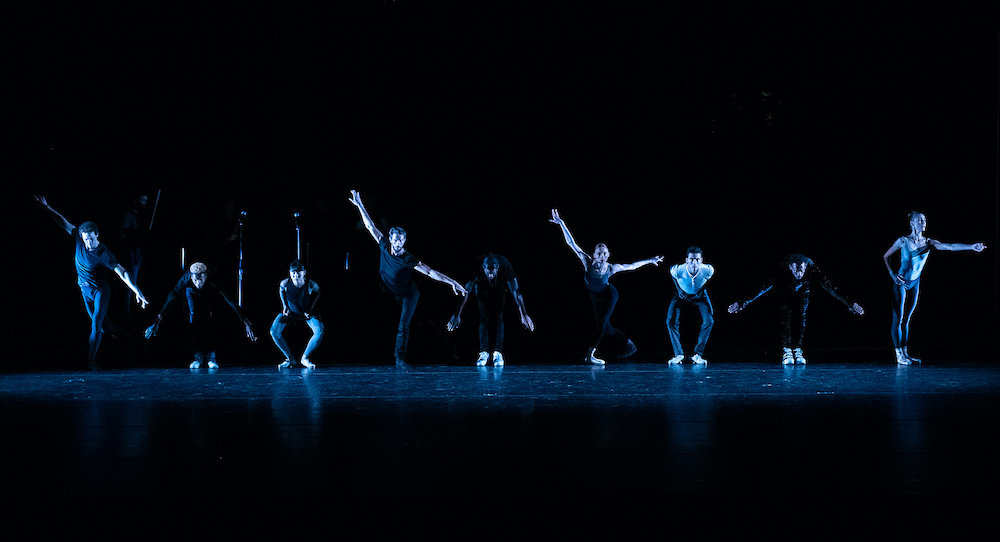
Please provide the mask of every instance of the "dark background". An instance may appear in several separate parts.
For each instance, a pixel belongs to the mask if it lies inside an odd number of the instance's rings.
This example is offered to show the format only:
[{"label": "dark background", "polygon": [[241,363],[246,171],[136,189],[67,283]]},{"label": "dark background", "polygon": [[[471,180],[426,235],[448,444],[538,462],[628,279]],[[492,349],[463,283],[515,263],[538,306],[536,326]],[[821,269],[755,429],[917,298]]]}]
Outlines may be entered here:
[{"label": "dark background", "polygon": [[[350,188],[359,190],[380,226],[401,225],[409,231],[408,249],[432,267],[465,282],[473,256],[490,250],[512,260],[537,331],[522,331],[512,302],[507,312],[507,351],[510,361],[574,362],[582,355],[592,318],[577,261],[547,217],[557,207],[584,248],[605,241],[617,263],[663,254],[669,264],[680,262],[688,245],[698,244],[718,271],[710,286],[718,320],[705,357],[711,360],[777,360],[778,340],[773,304],[761,302],[739,316],[725,314],[726,305],[753,292],[777,259],[795,251],[812,257],[840,289],[867,309],[859,319],[822,291],[814,296],[806,345],[816,359],[891,359],[890,282],[880,257],[896,237],[908,233],[907,212],[918,209],[928,216],[927,236],[947,242],[986,242],[986,253],[935,253],[929,258],[913,328],[915,355],[993,358],[996,330],[998,36],[992,31],[817,25],[783,18],[691,22],[662,12],[578,11],[558,14],[497,8],[472,13],[383,2],[368,12],[114,13],[39,11],[19,22],[26,38],[16,46],[7,122],[11,139],[7,196],[8,286],[14,294],[6,309],[17,314],[6,327],[15,348],[5,367],[22,367],[43,360],[83,359],[88,323],[75,282],[71,240],[57,229],[31,196],[40,192],[74,224],[95,219],[112,247],[113,224],[137,189],[160,193],[142,287],[152,306],[127,323],[137,334],[149,324],[180,273],[180,248],[219,267],[226,290],[236,296],[239,246],[222,238],[236,226],[232,213],[247,211],[243,232],[244,304],[261,340],[251,345],[227,308],[217,315],[225,348],[221,363],[270,364],[279,357],[266,332],[280,306],[275,291],[296,251],[294,213],[298,212],[312,278],[324,288],[319,307],[329,333],[314,362],[390,362],[397,309],[378,289],[377,250],[347,199]],[[663,266],[614,277],[622,298],[611,321],[635,339],[641,360],[660,361],[670,353],[663,318],[673,287]],[[421,277],[421,314],[412,349],[416,362],[471,363],[477,351],[474,304],[449,344],[438,337],[456,302],[449,288]],[[174,308],[152,348],[151,364],[182,367],[187,361],[183,308]],[[101,354],[108,365],[133,365],[124,343],[107,338]]]}]

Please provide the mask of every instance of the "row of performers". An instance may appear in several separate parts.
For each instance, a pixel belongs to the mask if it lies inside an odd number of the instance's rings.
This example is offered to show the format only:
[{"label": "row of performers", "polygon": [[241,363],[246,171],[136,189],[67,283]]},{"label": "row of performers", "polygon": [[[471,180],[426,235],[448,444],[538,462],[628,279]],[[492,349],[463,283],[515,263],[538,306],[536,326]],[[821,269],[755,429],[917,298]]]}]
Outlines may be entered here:
[{"label": "row of performers", "polygon": [[[394,226],[386,236],[377,228],[357,191],[351,191],[349,202],[357,208],[365,228],[378,245],[380,258],[379,272],[383,288],[394,297],[400,308],[394,352],[396,365],[405,368],[411,325],[420,294],[413,271],[450,286],[461,299],[446,328],[451,332],[458,328],[469,293],[475,293],[479,309],[479,354],[476,365],[503,365],[504,307],[508,292],[514,298],[523,327],[534,331],[511,262],[499,254],[482,255],[480,272],[464,285],[425,264],[405,249],[406,231]],[[755,295],[727,306],[728,312],[736,314],[770,291],[778,297],[783,364],[805,364],[802,346],[811,287],[822,288],[856,315],[864,315],[864,308],[839,292],[811,259],[798,253],[786,257]],[[149,303],[125,269],[100,241],[96,224],[88,221],[76,227],[38,195],[37,199],[57,224],[76,240],[75,258],[78,282],[91,323],[87,364],[94,369],[103,332],[117,327],[106,318],[111,289],[105,272],[111,269],[134,294],[141,307]],[[687,250],[685,262],[669,268],[677,291],[669,303],[666,322],[674,355],[667,363],[678,364],[689,358],[695,365],[708,363],[703,356],[714,322],[714,312],[706,287],[716,270],[704,262],[702,250],[694,245]],[[984,251],[983,243],[967,244],[942,243],[924,236],[927,224],[925,215],[915,212],[909,215],[910,233],[895,240],[883,257],[893,284],[892,340],[897,363],[905,365],[920,361],[908,353],[909,325],[919,292],[921,273],[931,249]],[[550,222],[559,226],[565,242],[582,264],[584,282],[592,303],[595,321],[584,362],[597,365],[606,364],[596,353],[602,343],[614,342],[621,346],[617,357],[626,358],[637,350],[633,342],[609,322],[619,295],[610,279],[614,274],[664,262],[662,255],[626,264],[611,263],[609,247],[599,243],[591,254],[581,248],[557,210],[553,209]],[[300,261],[290,264],[289,277],[278,284],[282,310],[271,323],[270,336],[284,357],[279,369],[299,365],[310,369],[316,367],[309,359],[322,340],[325,326],[315,309],[321,290]],[[153,324],[145,331],[147,339],[156,335],[165,312],[181,297],[188,303],[195,357],[190,367],[218,368],[210,328],[212,300],[224,300],[242,321],[251,340],[257,340],[252,326],[240,309],[210,279],[210,268],[198,261],[179,279]],[[696,309],[702,317],[698,340],[688,357],[681,344],[680,315],[684,308]],[[303,322],[312,334],[300,356],[294,356],[283,334],[286,325]],[[899,265],[894,269],[890,258],[899,253]]]}]

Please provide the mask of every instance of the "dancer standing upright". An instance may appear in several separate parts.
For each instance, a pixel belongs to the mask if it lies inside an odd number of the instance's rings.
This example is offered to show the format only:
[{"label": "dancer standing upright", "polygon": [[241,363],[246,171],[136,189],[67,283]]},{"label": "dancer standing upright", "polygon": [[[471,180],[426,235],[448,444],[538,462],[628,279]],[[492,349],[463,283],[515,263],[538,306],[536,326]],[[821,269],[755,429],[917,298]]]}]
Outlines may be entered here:
[{"label": "dancer standing upright", "polygon": [[[915,308],[920,288],[920,277],[931,249],[950,251],[969,251],[982,252],[987,247],[982,243],[967,244],[943,243],[923,236],[927,226],[927,220],[924,214],[914,211],[909,214],[910,234],[896,239],[882,257],[893,283],[893,307],[892,338],[897,364],[907,365],[920,360],[909,355],[908,349],[909,335],[909,323]],[[899,268],[895,271],[891,264],[891,257],[899,251]]]}]

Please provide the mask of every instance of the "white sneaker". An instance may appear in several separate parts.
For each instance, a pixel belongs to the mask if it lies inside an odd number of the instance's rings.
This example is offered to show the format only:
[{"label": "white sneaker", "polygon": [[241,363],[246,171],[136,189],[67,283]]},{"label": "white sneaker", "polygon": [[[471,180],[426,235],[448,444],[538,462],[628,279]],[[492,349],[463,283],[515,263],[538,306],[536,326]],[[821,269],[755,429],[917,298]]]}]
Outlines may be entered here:
[{"label": "white sneaker", "polygon": [[684,358],[683,354],[679,355],[677,355],[671,358],[666,362],[671,365],[676,364],[681,364]]},{"label": "white sneaker", "polygon": [[806,360],[802,352],[801,348],[797,348],[793,350],[794,359],[796,364],[806,364]]},{"label": "white sneaker", "polygon": [[897,364],[904,365],[909,365],[912,363],[910,358],[907,357],[900,348],[895,348],[895,355]]},{"label": "white sneaker", "polygon": [[278,364],[277,368],[280,369],[286,369],[290,367],[291,363],[289,359],[285,359],[282,363]]},{"label": "white sneaker", "polygon": [[921,360],[912,356],[908,353],[908,351],[907,347],[902,347],[901,351],[902,349],[903,356],[910,360],[911,362],[916,363],[921,363]]},{"label": "white sneaker", "polygon": [[696,364],[707,364],[708,362],[707,360],[703,358],[700,354],[695,354],[691,356],[692,362]]},{"label": "white sneaker", "polygon": [[313,363],[307,358],[301,358],[300,360],[300,364],[304,367],[308,369],[315,369],[316,365]]},{"label": "white sneaker", "polygon": [[218,369],[219,367],[218,363],[216,361],[216,355],[214,351],[209,353],[209,358],[208,365],[209,369]]},{"label": "white sneaker", "polygon": [[200,352],[196,352],[194,356],[194,360],[190,363],[189,368],[192,369],[198,369],[201,367],[201,363],[203,359],[203,354]]},{"label": "white sneaker", "polygon": [[485,366],[489,360],[489,353],[484,351],[480,353],[476,363],[477,366]]},{"label": "white sneaker", "polygon": [[795,364],[795,358],[791,349],[789,348],[783,348],[782,364],[788,365]]},{"label": "white sneaker", "polygon": [[493,351],[493,360],[494,366],[504,366],[504,358],[501,352],[497,351]]}]

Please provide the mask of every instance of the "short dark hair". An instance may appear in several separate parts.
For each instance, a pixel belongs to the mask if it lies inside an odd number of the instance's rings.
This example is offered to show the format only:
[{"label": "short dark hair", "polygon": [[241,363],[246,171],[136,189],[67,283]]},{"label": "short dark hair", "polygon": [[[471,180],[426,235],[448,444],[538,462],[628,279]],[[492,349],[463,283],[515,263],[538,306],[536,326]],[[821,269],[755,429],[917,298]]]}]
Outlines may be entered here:
[{"label": "short dark hair", "polygon": [[80,232],[85,233],[91,233],[99,234],[98,225],[94,222],[90,221],[86,221],[81,224],[78,228]]},{"label": "short dark hair", "polygon": [[406,231],[402,227],[394,226],[389,230],[389,234],[390,236],[395,233],[396,234],[403,237],[407,237],[407,235]]},{"label": "short dark hair", "polygon": [[695,245],[691,245],[693,246],[688,247],[686,253],[684,254],[689,254],[693,253],[698,254],[703,254],[703,252],[701,248]]},{"label": "short dark hair", "polygon": [[291,262],[289,267],[289,271],[305,271],[306,267],[300,260],[296,259]]}]

